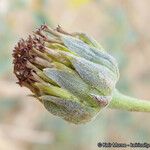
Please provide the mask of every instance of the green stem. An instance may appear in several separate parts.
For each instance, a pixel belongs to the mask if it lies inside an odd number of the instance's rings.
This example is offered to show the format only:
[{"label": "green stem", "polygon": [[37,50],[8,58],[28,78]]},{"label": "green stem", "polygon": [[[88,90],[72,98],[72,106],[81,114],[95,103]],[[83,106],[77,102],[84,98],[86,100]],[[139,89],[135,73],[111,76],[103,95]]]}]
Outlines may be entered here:
[{"label": "green stem", "polygon": [[131,111],[146,112],[150,112],[150,101],[146,100],[142,100],[135,98],[134,98],[121,94],[119,91],[115,90],[113,96],[112,101],[110,103],[108,107],[112,109],[117,109]]}]

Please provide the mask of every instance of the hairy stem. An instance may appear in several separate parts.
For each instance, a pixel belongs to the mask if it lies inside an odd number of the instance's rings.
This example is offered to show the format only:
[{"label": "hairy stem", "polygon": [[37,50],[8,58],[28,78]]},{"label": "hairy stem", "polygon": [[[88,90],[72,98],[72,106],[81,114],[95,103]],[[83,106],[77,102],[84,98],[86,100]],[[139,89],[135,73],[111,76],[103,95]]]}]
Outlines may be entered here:
[{"label": "hairy stem", "polygon": [[135,98],[127,96],[122,94],[117,90],[115,90],[113,96],[112,100],[109,105],[108,107],[112,109],[117,109],[129,111],[145,112],[150,112],[150,101],[146,100],[142,100]]}]

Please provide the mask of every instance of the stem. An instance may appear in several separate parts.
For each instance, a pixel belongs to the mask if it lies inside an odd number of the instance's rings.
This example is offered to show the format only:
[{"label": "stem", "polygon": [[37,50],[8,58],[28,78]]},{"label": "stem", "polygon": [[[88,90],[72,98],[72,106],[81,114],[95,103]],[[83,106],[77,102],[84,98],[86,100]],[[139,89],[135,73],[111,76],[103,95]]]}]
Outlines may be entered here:
[{"label": "stem", "polygon": [[134,98],[121,94],[119,91],[115,90],[113,96],[112,100],[109,105],[108,107],[112,109],[117,109],[130,111],[145,112],[150,112],[150,101],[146,100],[142,100],[135,98]]}]

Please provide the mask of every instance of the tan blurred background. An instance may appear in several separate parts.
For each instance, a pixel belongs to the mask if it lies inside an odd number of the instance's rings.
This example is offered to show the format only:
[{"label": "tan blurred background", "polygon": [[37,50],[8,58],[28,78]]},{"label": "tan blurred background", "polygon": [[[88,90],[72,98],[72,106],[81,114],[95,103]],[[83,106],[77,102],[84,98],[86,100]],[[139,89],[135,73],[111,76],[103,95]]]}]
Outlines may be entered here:
[{"label": "tan blurred background", "polygon": [[27,96],[31,92],[25,88],[20,88],[15,82],[17,81],[13,73],[12,56],[12,51],[15,44],[20,38],[25,37],[29,34],[31,34],[34,29],[43,23],[46,23],[53,27],[60,25],[70,32],[75,31],[80,31],[85,32],[94,37],[102,44],[104,48],[112,54],[118,60],[121,75],[117,87],[124,93],[136,97],[150,100],[150,15],[150,1],[148,0],[141,1],[129,0],[72,0],[0,0],[0,150],[78,150],[95,150],[100,149],[96,146],[98,142],[123,142],[127,143],[132,142],[150,142],[150,115],[145,113],[134,113],[112,110],[103,110],[94,121],[84,125],[76,126],[68,123],[48,113],[39,102],[34,99]]}]

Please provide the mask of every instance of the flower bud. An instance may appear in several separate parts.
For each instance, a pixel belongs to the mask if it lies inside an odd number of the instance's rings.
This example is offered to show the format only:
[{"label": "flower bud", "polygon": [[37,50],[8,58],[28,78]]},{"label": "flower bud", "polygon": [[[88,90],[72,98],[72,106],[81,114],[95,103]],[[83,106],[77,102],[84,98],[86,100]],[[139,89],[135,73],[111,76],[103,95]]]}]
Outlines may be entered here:
[{"label": "flower bud", "polygon": [[117,64],[115,59],[106,52],[97,41],[83,33],[68,33],[59,26],[54,30],[50,28],[46,25],[42,25],[40,28],[35,31],[33,36],[29,36],[27,40],[20,40],[17,45],[14,49],[13,55],[14,59],[14,72],[18,79],[18,83],[22,86],[29,88],[37,99],[42,102],[42,103],[49,112],[75,124],[84,123],[89,121],[100,112],[100,110],[108,105],[112,98],[112,94],[115,88],[116,83],[119,77],[119,73]]}]

